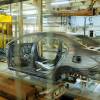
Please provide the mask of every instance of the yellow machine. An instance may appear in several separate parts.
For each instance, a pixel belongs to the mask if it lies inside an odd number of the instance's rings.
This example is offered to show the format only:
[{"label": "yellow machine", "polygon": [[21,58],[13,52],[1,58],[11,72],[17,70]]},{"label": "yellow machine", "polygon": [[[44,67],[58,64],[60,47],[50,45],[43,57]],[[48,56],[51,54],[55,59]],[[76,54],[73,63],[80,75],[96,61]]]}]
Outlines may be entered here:
[{"label": "yellow machine", "polygon": [[12,33],[12,16],[1,14],[0,15],[0,49],[3,48],[7,47],[6,46],[6,44],[10,39],[11,41]]}]

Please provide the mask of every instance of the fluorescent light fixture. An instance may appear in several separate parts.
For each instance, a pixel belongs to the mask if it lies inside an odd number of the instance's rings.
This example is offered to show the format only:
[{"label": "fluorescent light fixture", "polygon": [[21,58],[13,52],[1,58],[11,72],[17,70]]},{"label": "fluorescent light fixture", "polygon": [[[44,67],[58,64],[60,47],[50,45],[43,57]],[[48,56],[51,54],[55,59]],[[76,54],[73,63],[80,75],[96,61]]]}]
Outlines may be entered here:
[{"label": "fluorescent light fixture", "polygon": [[73,1],[65,1],[61,2],[55,2],[51,3],[52,6],[61,5],[68,4],[72,2]]},{"label": "fluorescent light fixture", "polygon": [[58,5],[56,6],[61,5],[72,3],[78,2],[77,3],[79,2],[86,1],[88,0],[68,0],[66,1],[53,2],[52,1],[51,5],[54,6]]},{"label": "fluorescent light fixture", "polygon": [[38,13],[37,12],[37,10],[31,10],[29,11],[23,11],[23,15],[34,14]]}]

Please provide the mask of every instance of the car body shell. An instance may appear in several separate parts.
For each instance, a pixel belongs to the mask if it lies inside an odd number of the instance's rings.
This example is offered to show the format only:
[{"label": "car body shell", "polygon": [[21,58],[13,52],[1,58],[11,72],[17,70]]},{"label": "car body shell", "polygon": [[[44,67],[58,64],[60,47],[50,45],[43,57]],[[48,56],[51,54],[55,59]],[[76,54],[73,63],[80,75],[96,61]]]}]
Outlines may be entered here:
[{"label": "car body shell", "polygon": [[[67,35],[66,33],[60,32],[38,32],[36,33],[28,34],[11,41],[8,45],[7,49],[8,67],[10,69],[25,73],[29,75],[34,76],[45,78],[47,79],[47,78],[52,76],[57,83],[59,79],[60,81],[61,76],[60,75],[64,73],[76,74],[80,74],[84,76],[89,77],[95,78],[95,74],[98,73],[100,74],[100,58],[96,59],[94,58],[100,57],[100,52],[95,51],[87,49],[84,45],[80,44],[75,38],[75,37],[71,35]],[[43,43],[42,49],[45,43],[46,46],[50,41],[58,41],[61,45],[61,46],[58,45],[57,55],[54,57],[56,58],[51,61],[51,59],[43,58],[43,55],[42,57],[38,57],[41,55],[33,55],[36,54],[40,51],[38,50],[35,51],[34,48],[35,46],[38,49],[37,45],[41,45],[41,43],[40,41],[44,42]],[[25,54],[22,58],[21,56],[23,55],[20,55],[21,50],[20,46],[21,47],[23,48],[23,44],[24,46],[27,41],[27,44],[31,44],[31,48],[29,48],[30,54],[26,55]],[[33,63],[33,59],[34,57],[36,61]],[[30,64],[28,65],[24,65],[28,63]],[[33,67],[32,63],[33,64],[35,65]],[[35,43],[36,46],[33,45]],[[27,48],[23,49],[26,50]],[[56,44],[55,48],[57,46]],[[46,49],[49,50],[49,49],[50,48]],[[64,48],[64,52],[63,49],[63,47]],[[53,54],[48,55],[49,56]],[[100,78],[100,77],[98,78],[99,80]],[[54,43],[56,42],[52,42]],[[62,44],[63,42],[63,46]],[[52,43],[51,45],[53,45]],[[14,53],[14,57],[13,55]],[[24,56],[24,60],[23,58]],[[64,47],[65,46],[65,49]],[[51,54],[51,51],[50,52]],[[30,61],[27,61],[28,60]],[[47,63],[44,63],[45,62]]]}]

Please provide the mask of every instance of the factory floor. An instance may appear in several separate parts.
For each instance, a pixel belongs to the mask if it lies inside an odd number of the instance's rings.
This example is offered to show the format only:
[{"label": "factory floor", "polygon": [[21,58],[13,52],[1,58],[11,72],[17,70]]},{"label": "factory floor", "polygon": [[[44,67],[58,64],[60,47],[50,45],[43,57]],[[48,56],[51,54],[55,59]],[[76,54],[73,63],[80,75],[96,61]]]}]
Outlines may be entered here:
[{"label": "factory floor", "polygon": [[10,74],[14,73],[13,72],[9,70],[6,62],[0,62],[0,73]]},{"label": "factory floor", "polygon": [[16,76],[17,78],[17,75],[15,71],[13,71],[9,70],[6,62],[0,62],[0,100],[17,100],[15,99],[17,95],[17,98],[19,94],[22,98],[22,100],[26,100],[27,96],[30,96],[29,99],[27,99],[28,100],[35,100],[31,98],[34,98],[32,97],[32,93],[35,94],[33,93],[35,89],[30,85],[32,84],[30,84],[25,81],[15,79]]},{"label": "factory floor", "polygon": [[[0,62],[0,74],[4,74],[12,77],[17,77],[17,75],[20,74],[25,75],[21,73],[19,73],[17,74],[16,72],[8,69],[8,67],[7,62]],[[30,78],[29,77],[25,77],[26,80]]]},{"label": "factory floor", "polygon": [[[3,75],[9,76],[12,77],[17,77],[17,73],[14,71],[9,70],[6,62],[0,62],[0,77]],[[85,98],[85,99],[82,97],[77,97],[74,99],[67,96],[68,97],[64,96],[59,99],[57,100],[66,100],[63,98],[71,98],[67,100],[92,100],[90,99]],[[24,81],[25,80],[28,80],[29,83],[30,77],[29,76],[25,76],[25,78],[23,73],[22,75],[22,73],[19,75],[23,76],[22,79],[24,77]],[[0,100],[8,100],[6,99],[5,99],[1,97]],[[1,80],[2,82],[1,77],[0,79],[0,84],[2,83]],[[5,81],[4,80],[4,82],[5,82]],[[36,81],[36,83],[37,83],[37,82]],[[7,82],[7,84],[8,84],[8,83]],[[66,92],[66,94],[67,94],[67,93]],[[30,100],[31,100],[31,99],[30,98]]]}]

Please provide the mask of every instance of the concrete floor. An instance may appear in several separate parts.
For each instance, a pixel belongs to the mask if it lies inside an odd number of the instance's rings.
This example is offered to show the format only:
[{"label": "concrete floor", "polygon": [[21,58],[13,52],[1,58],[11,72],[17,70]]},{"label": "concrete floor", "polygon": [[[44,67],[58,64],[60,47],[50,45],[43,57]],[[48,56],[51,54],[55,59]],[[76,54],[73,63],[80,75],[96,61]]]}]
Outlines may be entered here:
[{"label": "concrete floor", "polygon": [[[98,97],[100,97],[100,91],[99,93],[100,89],[100,83],[94,83],[97,85],[93,86],[95,85],[91,86],[90,87],[90,88],[88,92],[87,91],[88,95],[92,96],[92,98],[95,97],[97,99],[95,100],[99,100]],[[17,75],[15,71],[13,71],[9,70],[6,62],[0,62],[0,74],[4,74],[9,75],[13,77],[17,77]],[[30,78],[27,74],[27,76],[24,75],[26,74],[18,73],[18,77],[19,76],[23,77],[21,78],[28,81],[33,81],[35,80],[30,80]],[[25,76],[25,77],[24,78],[24,76]],[[91,91],[90,92],[90,90],[91,90]],[[82,91],[81,90],[81,92],[82,92]],[[96,95],[97,94],[99,95]]]},{"label": "concrete floor", "polygon": [[0,62],[0,73],[2,73],[9,72],[8,67],[6,62]]},{"label": "concrete floor", "polygon": [[14,71],[8,69],[8,66],[6,62],[0,62],[0,74],[4,74],[15,78],[17,77],[18,78],[23,78],[21,79],[29,81],[30,79],[31,78],[27,75],[19,72],[17,73]]},{"label": "concrete floor", "polygon": [[8,69],[8,66],[6,62],[0,62],[0,74],[5,74],[14,75],[15,72],[12,71]]}]

